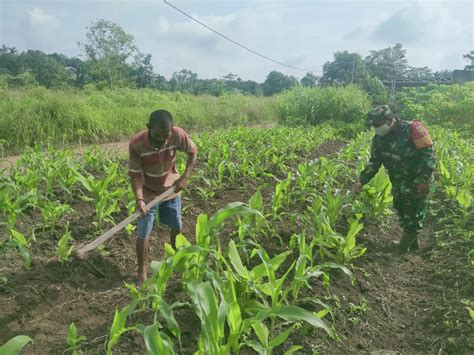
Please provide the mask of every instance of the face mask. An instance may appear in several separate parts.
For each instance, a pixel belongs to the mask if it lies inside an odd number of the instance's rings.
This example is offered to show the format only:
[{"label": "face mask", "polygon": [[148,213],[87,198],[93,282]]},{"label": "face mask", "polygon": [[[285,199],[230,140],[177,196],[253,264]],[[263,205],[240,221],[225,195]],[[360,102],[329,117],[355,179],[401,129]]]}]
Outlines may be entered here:
[{"label": "face mask", "polygon": [[390,131],[391,125],[388,125],[386,122],[385,124],[379,127],[375,128],[376,134],[380,136],[385,136]]}]

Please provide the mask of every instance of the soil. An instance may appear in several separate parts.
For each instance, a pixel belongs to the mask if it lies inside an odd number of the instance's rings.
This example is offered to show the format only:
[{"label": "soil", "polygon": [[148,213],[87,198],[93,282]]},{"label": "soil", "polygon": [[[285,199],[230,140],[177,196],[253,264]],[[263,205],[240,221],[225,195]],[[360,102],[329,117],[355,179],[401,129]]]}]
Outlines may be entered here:
[{"label": "soil", "polygon": [[[427,221],[427,227],[423,234],[421,249],[399,259],[392,256],[396,246],[391,241],[399,239],[400,231],[394,214],[382,224],[368,221],[358,238],[367,248],[366,254],[354,262],[355,281],[353,285],[348,277],[339,272],[332,272],[329,290],[325,290],[320,280],[313,281],[313,291],[305,291],[304,296],[316,297],[332,307],[332,313],[324,318],[336,330],[337,340],[330,339],[321,331],[303,327],[292,335],[285,349],[293,344],[304,346],[298,353],[345,354],[361,353],[380,354],[463,354],[474,353],[472,326],[461,319],[466,319],[466,306],[459,301],[474,295],[472,277],[467,271],[466,249],[439,247],[435,236],[441,227],[434,218]],[[116,309],[130,303],[129,293],[123,282],[133,283],[136,279],[134,238],[123,231],[107,242],[103,250],[91,252],[85,260],[74,259],[64,264],[59,263],[53,254],[60,235],[56,233],[37,231],[38,243],[33,243],[32,250],[33,265],[29,271],[25,270],[18,252],[10,247],[1,250],[0,273],[9,279],[0,286],[0,344],[19,334],[30,335],[35,343],[24,348],[24,354],[63,353],[67,348],[66,340],[69,323],[75,322],[79,334],[88,337],[80,349],[92,354],[105,353],[108,332]],[[184,193],[183,234],[193,240],[196,217],[202,212],[210,214],[230,202],[247,200],[260,187],[266,201],[270,200],[273,189],[244,180],[240,186],[227,187],[205,202],[193,191]],[[184,305],[174,310],[182,332],[184,353],[194,353],[200,326],[199,319]],[[92,239],[93,226],[83,223],[91,220],[92,211],[85,202],[77,201],[73,206],[77,213],[71,216],[70,227],[76,244]],[[114,349],[115,353],[145,353],[144,339],[133,331],[124,335]],[[160,226],[152,231],[150,260],[164,259],[163,246],[168,239],[166,229]],[[346,142],[335,140],[322,144],[307,159],[335,154]],[[170,302],[187,300],[178,279],[174,277],[169,283],[166,294]],[[22,220],[19,229],[25,231],[40,221],[35,211],[30,211],[27,218]],[[133,315],[133,320],[149,325],[151,312],[142,311]],[[293,226],[282,226],[280,232],[284,241],[289,238]],[[265,247],[269,252],[281,250],[274,240],[265,242]],[[304,308],[316,310],[322,308],[311,303],[304,303]],[[274,353],[283,353],[283,346]]]}]

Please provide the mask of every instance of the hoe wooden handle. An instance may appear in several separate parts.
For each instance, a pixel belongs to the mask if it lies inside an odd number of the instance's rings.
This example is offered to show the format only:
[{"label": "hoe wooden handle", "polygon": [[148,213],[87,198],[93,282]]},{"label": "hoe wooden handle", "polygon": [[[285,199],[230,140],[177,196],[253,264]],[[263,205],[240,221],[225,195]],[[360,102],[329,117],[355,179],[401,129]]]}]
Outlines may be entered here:
[{"label": "hoe wooden handle", "polygon": [[[80,258],[84,258],[87,252],[96,248],[112,237],[115,234],[129,224],[136,220],[142,214],[141,211],[136,211],[134,214],[128,217],[124,220],[109,230],[93,241],[81,248],[76,251],[76,255]],[[158,203],[175,193],[175,187],[173,186],[155,198],[145,206],[149,209]]]}]

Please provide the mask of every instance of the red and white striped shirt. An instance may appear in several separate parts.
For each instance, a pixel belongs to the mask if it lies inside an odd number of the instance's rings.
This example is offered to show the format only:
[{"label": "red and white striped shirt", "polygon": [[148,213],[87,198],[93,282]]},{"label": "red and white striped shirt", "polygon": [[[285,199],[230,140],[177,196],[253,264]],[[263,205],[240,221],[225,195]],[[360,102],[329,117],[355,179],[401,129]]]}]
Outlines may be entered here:
[{"label": "red and white striped shirt", "polygon": [[[169,139],[165,140],[164,144],[159,148],[153,147],[150,141],[148,130],[140,132],[133,136],[129,144],[129,166],[128,175],[133,176],[141,175],[144,180],[144,196],[146,200],[152,198],[163,192],[173,184],[180,176],[176,168],[176,151],[180,151],[189,154],[193,154],[197,152],[197,147],[184,130],[178,127],[174,126]],[[173,199],[177,194],[169,197]]]}]

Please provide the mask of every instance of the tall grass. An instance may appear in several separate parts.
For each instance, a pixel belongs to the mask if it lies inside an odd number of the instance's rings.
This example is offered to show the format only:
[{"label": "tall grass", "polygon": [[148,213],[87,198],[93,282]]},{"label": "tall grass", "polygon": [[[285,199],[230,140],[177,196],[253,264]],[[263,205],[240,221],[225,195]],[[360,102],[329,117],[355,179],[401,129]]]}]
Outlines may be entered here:
[{"label": "tall grass", "polygon": [[364,121],[367,112],[371,106],[370,100],[366,92],[359,87],[354,85],[344,87],[306,88],[302,87],[298,87],[286,92],[279,96],[278,104],[279,118],[282,123],[291,125],[308,124],[312,125],[321,123],[325,121],[333,121],[347,123],[355,123]]},{"label": "tall grass", "polygon": [[139,130],[144,129],[150,113],[157,109],[167,109],[174,115],[176,124],[190,130],[196,130],[266,123],[276,120],[275,98],[260,98],[235,94],[218,97],[208,96],[196,96],[178,93],[165,93],[154,90],[118,89],[99,91],[93,89],[60,91],[40,88],[14,91],[0,90],[0,142],[7,154],[20,152],[27,146],[51,144],[55,145],[82,142],[87,143],[96,143],[126,139]]}]

